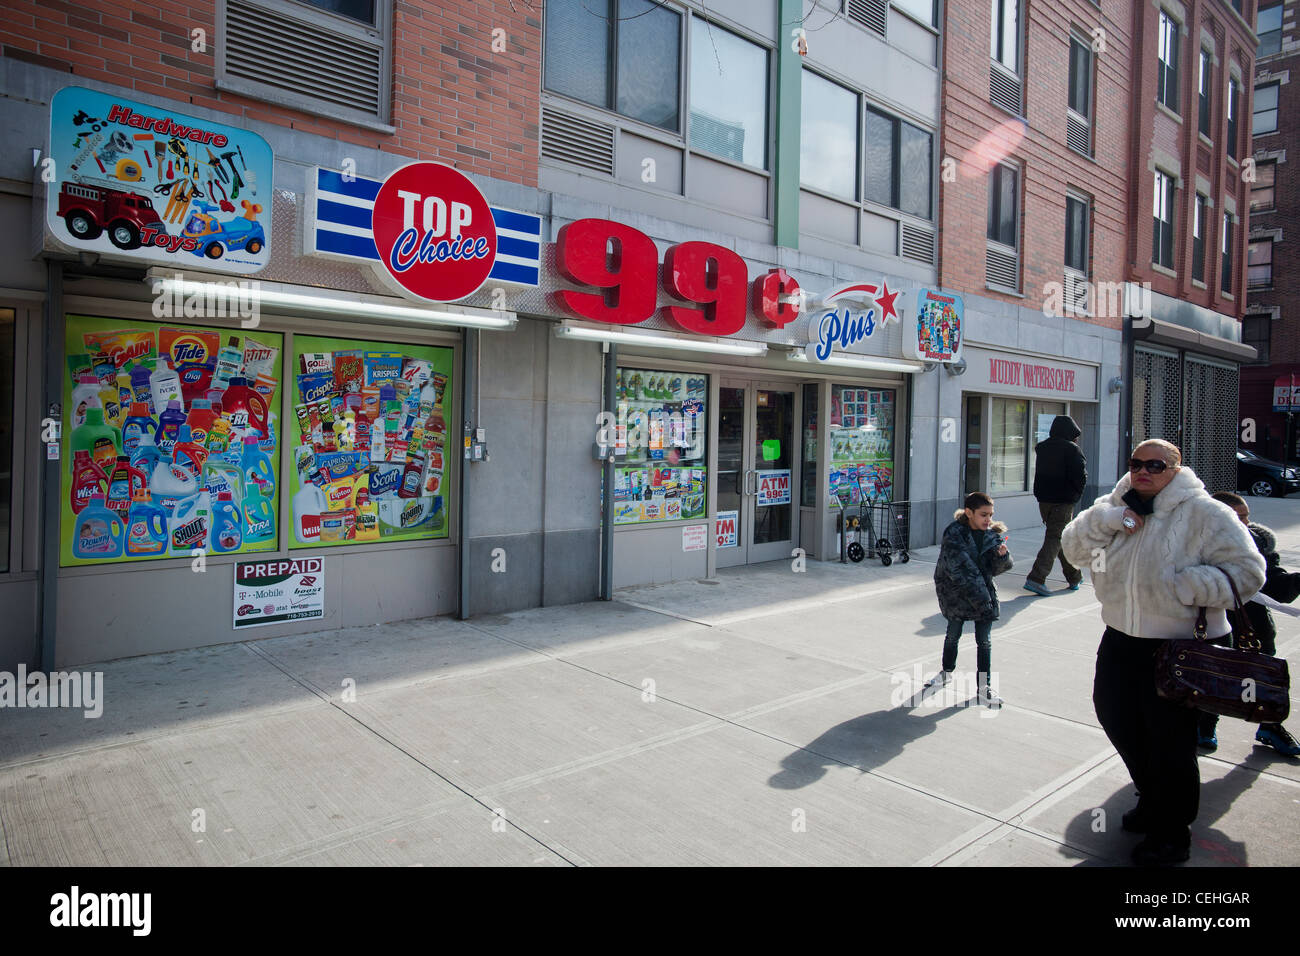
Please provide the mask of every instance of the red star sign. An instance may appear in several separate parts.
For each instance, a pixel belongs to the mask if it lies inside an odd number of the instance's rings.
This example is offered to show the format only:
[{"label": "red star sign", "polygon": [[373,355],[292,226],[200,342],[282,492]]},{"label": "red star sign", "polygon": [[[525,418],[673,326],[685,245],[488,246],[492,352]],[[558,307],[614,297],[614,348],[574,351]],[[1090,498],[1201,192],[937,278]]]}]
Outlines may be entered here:
[{"label": "red star sign", "polygon": [[900,293],[896,292],[890,293],[887,286],[887,282],[882,279],[882,294],[875,298],[876,303],[881,309],[881,321],[887,321],[891,315],[897,320],[899,317],[895,307],[895,300]]}]

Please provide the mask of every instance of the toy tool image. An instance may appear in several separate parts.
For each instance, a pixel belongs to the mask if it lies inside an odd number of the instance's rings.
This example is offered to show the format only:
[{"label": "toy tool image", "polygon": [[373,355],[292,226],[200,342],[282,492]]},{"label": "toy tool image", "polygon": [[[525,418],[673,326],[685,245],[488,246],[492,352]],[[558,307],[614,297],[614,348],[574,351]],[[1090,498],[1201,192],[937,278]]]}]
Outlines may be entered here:
[{"label": "toy tool image", "polygon": [[242,250],[250,254],[256,254],[262,250],[265,244],[265,236],[263,228],[256,218],[263,206],[245,201],[240,203],[245,211],[243,215],[224,223],[219,222],[212,214],[219,207],[209,202],[195,201],[195,209],[182,232],[183,236],[196,239],[198,244],[194,251],[196,255],[218,260],[229,250]]},{"label": "toy tool image", "polygon": [[138,248],[141,244],[141,229],[151,226],[161,232],[166,231],[148,196],[85,184],[64,183],[60,192],[58,214],[65,222],[68,230],[74,238],[88,241],[96,238],[107,229],[110,241],[120,249],[129,250]]}]

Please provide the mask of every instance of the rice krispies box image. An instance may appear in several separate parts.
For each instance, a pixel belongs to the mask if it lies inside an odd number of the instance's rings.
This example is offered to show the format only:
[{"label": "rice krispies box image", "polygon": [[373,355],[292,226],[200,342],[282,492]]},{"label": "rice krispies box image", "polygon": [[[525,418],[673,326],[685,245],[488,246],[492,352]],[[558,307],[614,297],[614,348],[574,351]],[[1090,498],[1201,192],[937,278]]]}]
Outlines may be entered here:
[{"label": "rice krispies box image", "polygon": [[292,439],[294,468],[292,478],[293,548],[300,548],[395,540],[412,540],[447,537],[448,531],[444,486],[451,401],[452,349],[303,336],[295,336]]},{"label": "rice krispies box image", "polygon": [[277,509],[279,478],[278,414],[281,334],[249,333],[71,315],[67,318],[61,560],[63,566],[192,556],[197,551],[211,554],[269,552],[278,546]]}]

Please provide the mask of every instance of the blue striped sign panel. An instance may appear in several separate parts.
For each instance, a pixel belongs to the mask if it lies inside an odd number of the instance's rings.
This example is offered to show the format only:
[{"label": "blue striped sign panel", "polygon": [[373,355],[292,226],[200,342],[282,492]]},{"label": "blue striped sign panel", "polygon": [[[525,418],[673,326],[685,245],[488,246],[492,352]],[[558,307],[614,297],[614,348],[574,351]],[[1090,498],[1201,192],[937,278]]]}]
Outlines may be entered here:
[{"label": "blue striped sign panel", "polygon": [[[382,181],[356,176],[346,178],[339,172],[318,168],[312,210],[315,219],[308,227],[308,252],[377,263],[381,260],[373,238],[371,215]],[[539,285],[542,220],[537,216],[490,206],[498,236],[497,255],[488,280],[534,287]]]}]

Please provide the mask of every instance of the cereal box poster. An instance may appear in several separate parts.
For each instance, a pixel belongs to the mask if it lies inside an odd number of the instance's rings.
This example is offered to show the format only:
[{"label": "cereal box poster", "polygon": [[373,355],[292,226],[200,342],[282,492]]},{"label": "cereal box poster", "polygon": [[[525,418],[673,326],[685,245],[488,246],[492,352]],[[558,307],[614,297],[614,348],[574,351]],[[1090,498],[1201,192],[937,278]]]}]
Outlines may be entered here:
[{"label": "cereal box poster", "polygon": [[923,361],[952,362],[959,357],[962,338],[963,306],[960,296],[943,294],[934,291],[922,290],[917,295],[916,316],[912,334],[903,336],[903,349],[906,357]]},{"label": "cereal box poster", "polygon": [[47,184],[46,226],[49,234],[62,247],[78,253],[88,251],[183,269],[187,266],[246,275],[262,270],[270,260],[273,153],[265,140],[253,133],[85,88],[65,87],[52,99],[49,148],[42,174]]}]

